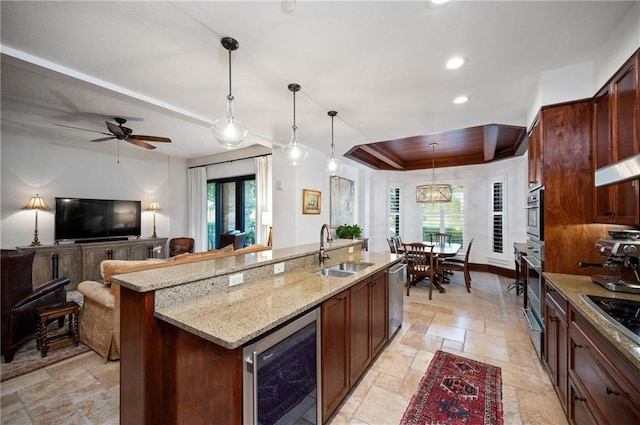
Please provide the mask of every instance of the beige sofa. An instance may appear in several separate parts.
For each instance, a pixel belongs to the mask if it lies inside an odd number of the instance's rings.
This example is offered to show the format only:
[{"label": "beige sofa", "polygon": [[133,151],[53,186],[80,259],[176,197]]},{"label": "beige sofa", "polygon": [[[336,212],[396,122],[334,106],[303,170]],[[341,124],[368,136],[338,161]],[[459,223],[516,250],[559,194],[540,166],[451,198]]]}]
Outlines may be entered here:
[{"label": "beige sofa", "polygon": [[272,248],[256,244],[236,250],[231,246],[218,250],[199,253],[188,253],[165,259],[133,260],[106,260],[101,262],[100,269],[103,282],[85,281],[78,284],[78,290],[84,297],[84,303],[79,315],[79,326],[80,340],[99,354],[106,360],[115,360],[120,358],[120,285],[111,285],[111,277],[115,275],[206,260],[268,250]]}]

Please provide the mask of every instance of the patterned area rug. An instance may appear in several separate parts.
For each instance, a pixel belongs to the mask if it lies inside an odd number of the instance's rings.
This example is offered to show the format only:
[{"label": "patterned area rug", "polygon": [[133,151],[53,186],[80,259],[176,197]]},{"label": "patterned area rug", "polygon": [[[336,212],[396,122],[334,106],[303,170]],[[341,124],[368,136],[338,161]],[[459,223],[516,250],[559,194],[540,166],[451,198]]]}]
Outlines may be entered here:
[{"label": "patterned area rug", "polygon": [[[48,351],[46,357],[41,357],[41,353],[37,350],[36,335],[35,335],[17,349],[12,363],[4,363],[4,357],[0,366],[0,383],[8,380],[54,364],[67,359],[86,352],[90,350],[87,346],[81,343],[76,347],[71,345]],[[68,332],[67,324],[69,324],[67,319],[63,328],[59,329],[56,321],[47,326],[47,332],[49,336],[54,336],[60,333],[64,333]]]},{"label": "patterned area rug", "polygon": [[401,425],[416,424],[447,425],[503,425],[501,368],[441,351],[437,351],[428,368],[401,421]]}]

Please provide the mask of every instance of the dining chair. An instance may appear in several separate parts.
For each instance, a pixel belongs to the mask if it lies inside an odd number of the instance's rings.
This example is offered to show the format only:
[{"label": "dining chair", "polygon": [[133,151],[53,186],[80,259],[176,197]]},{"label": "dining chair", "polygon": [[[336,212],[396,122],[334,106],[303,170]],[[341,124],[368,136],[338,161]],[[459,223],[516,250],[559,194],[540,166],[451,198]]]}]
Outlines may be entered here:
[{"label": "dining chair", "polygon": [[409,296],[412,282],[412,276],[416,278],[414,283],[426,277],[429,277],[429,300],[431,300],[432,294],[432,289],[434,282],[434,273],[435,275],[434,262],[433,245],[429,245],[422,243],[411,243],[407,244],[403,244],[403,248],[407,267],[407,281],[406,285],[407,289],[407,296]]},{"label": "dining chair", "polygon": [[446,243],[451,245],[451,241],[452,235],[447,233],[430,233],[430,242],[432,243],[436,242],[441,246],[445,244]]},{"label": "dining chair", "polygon": [[396,245],[395,242],[395,238],[387,238],[387,240],[389,247],[391,253],[397,253]]},{"label": "dining chair", "polygon": [[[463,273],[467,290],[470,294],[471,279],[469,269],[469,257],[474,239],[473,237],[469,243],[463,260],[452,258],[448,258],[442,261],[438,265],[439,269],[444,270],[458,271],[462,271]],[[439,277],[441,285],[444,278],[444,273],[440,273]]]},{"label": "dining chair", "polygon": [[394,238],[394,240],[396,248],[396,252],[397,254],[401,254],[404,253],[404,244],[402,241],[401,237],[399,235]]}]

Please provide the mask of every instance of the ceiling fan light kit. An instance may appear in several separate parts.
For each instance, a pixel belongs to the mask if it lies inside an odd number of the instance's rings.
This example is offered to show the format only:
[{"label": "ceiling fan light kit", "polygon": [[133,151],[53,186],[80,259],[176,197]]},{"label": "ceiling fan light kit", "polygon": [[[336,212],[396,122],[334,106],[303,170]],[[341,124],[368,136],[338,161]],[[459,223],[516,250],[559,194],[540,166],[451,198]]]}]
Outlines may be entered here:
[{"label": "ceiling fan light kit", "polygon": [[222,46],[228,51],[229,61],[229,93],[227,97],[227,114],[222,118],[217,120],[212,124],[211,129],[215,137],[222,147],[229,149],[234,149],[246,138],[248,131],[245,125],[233,117],[233,102],[234,98],[232,92],[231,52],[238,49],[239,44],[233,37],[222,37],[221,42]]},{"label": "ceiling fan light kit", "polygon": [[416,201],[419,203],[444,203],[451,202],[452,198],[452,186],[448,184],[436,184],[435,177],[435,148],[438,143],[431,143],[432,151],[432,183],[428,185],[416,186]]},{"label": "ceiling fan light kit", "polygon": [[330,175],[333,176],[337,175],[342,169],[343,165],[341,161],[335,158],[334,153],[335,144],[334,143],[334,118],[338,113],[335,111],[329,111],[328,114],[331,118],[331,146],[330,157],[327,161],[327,169]]},{"label": "ceiling fan light kit", "polygon": [[282,152],[286,155],[287,159],[292,166],[296,166],[302,163],[308,155],[309,149],[305,146],[297,141],[297,135],[296,133],[297,129],[295,117],[296,108],[295,107],[295,93],[301,89],[300,85],[296,83],[288,84],[288,88],[293,94],[293,116],[292,135],[289,143],[281,148]]}]

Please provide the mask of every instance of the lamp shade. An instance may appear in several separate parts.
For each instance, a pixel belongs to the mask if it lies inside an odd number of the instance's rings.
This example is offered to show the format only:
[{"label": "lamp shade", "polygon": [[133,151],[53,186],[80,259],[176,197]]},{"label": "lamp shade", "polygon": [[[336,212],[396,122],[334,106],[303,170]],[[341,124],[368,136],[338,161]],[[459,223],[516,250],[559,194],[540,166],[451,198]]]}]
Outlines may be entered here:
[{"label": "lamp shade", "polygon": [[23,209],[27,209],[46,210],[44,211],[49,210],[49,208],[42,197],[37,194],[35,196],[31,197],[27,204],[23,207]]},{"label": "lamp shade", "polygon": [[152,200],[150,203],[148,209],[147,207],[147,211],[160,211],[161,209],[158,202],[156,200]]}]

